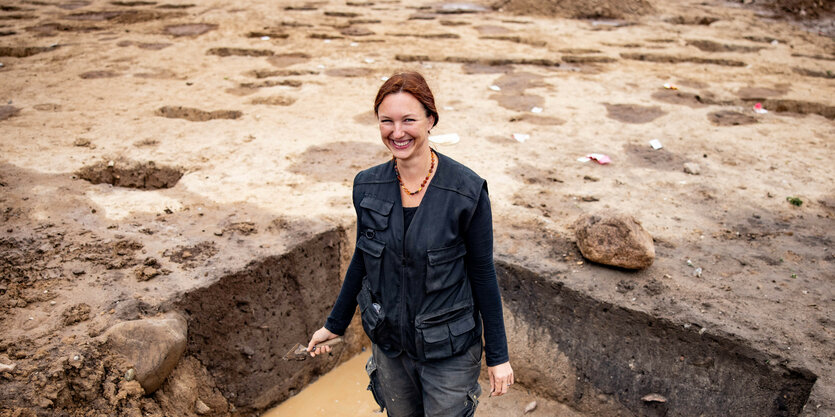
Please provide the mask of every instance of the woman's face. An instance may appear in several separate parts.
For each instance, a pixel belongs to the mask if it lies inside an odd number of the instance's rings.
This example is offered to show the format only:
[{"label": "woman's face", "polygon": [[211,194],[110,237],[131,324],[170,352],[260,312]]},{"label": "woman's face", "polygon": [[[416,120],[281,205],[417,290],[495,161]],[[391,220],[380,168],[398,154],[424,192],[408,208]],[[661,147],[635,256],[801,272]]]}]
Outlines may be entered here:
[{"label": "woman's face", "polygon": [[424,154],[428,149],[428,134],[434,123],[434,117],[426,115],[426,111],[423,105],[412,95],[405,92],[388,94],[382,101],[378,109],[378,114],[381,137],[384,144],[396,159],[406,160]]}]

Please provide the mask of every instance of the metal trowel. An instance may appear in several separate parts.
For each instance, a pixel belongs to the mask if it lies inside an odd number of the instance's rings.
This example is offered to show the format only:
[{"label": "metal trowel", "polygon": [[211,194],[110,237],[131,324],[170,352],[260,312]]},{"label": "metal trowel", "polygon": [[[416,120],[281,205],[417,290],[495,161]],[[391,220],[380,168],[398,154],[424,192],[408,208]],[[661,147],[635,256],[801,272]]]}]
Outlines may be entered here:
[{"label": "metal trowel", "polygon": [[[305,344],[296,343],[291,350],[286,353],[283,358],[285,361],[289,360],[293,360],[302,361],[308,358],[309,354]],[[316,347],[328,346],[332,346],[340,343],[343,341],[342,337],[338,337],[316,345]]]}]

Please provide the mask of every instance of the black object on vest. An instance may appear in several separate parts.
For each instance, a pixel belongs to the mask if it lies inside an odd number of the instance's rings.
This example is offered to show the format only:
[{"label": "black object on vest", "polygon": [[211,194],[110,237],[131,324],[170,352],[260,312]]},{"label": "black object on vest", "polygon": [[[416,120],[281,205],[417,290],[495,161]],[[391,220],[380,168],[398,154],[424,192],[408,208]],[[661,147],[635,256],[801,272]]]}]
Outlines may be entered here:
[{"label": "black object on vest", "polygon": [[463,238],[474,213],[482,189],[487,183],[471,170],[438,152],[439,164],[409,227],[405,232],[400,190],[395,174],[393,160],[360,172],[354,180],[353,201],[358,217],[357,249],[361,251],[367,271],[357,298],[364,329],[372,342],[378,345],[387,355],[394,356],[404,351],[412,358],[421,361],[445,358],[462,352],[481,339],[482,328],[480,315],[475,306],[465,263],[466,245]]}]

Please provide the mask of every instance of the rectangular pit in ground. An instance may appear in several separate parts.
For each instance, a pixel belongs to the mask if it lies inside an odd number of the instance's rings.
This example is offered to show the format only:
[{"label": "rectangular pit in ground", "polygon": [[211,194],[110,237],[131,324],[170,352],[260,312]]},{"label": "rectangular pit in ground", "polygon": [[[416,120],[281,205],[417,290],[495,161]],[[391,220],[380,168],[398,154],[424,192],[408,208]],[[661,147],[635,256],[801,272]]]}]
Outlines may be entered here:
[{"label": "rectangular pit in ground", "polygon": [[[597,299],[564,286],[561,282],[514,264],[497,262],[497,272],[509,321],[522,324],[508,327],[511,357],[524,347],[514,341],[546,337],[551,343],[537,345],[537,352],[516,355],[514,367],[519,369],[518,380],[534,382],[530,389],[573,405],[584,411],[623,410],[642,416],[798,416],[802,410],[817,377],[809,371],[782,366],[780,359],[754,349],[743,340],[737,340],[730,336],[701,332],[698,326],[686,326]],[[595,395],[602,398],[612,398],[616,404],[602,404],[588,398]],[[641,400],[650,393],[662,396],[667,402]]]},{"label": "rectangular pit in ground", "polygon": [[176,307],[188,316],[188,345],[186,354],[196,357],[211,374],[224,396],[243,414],[253,414],[284,400],[299,391],[313,379],[358,353],[361,330],[349,329],[346,345],[337,348],[334,353],[337,357],[327,360],[283,361],[283,357],[295,343],[306,343],[312,333],[322,325],[340,290],[342,252],[347,241],[344,229],[334,229],[313,236],[282,254],[255,260],[239,271],[223,276],[210,285],[184,294]]}]

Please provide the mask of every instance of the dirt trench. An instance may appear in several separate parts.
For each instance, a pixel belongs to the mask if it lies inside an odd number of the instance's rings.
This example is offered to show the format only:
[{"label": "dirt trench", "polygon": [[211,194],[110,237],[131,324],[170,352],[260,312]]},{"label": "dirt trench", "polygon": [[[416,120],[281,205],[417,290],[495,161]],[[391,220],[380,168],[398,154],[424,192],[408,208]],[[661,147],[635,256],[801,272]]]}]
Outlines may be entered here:
[{"label": "dirt trench", "polygon": [[[589,415],[684,416],[699,415],[774,416],[799,416],[817,378],[811,371],[784,366],[785,359],[759,351],[731,335],[708,333],[697,324],[681,323],[619,306],[565,286],[557,277],[544,276],[519,265],[499,260],[497,270],[504,301],[510,350],[520,385],[542,397],[560,402]],[[367,340],[356,322],[347,333],[348,344],[335,352],[336,360],[295,362],[281,360],[290,345],[305,341],[326,316],[340,289],[336,280],[341,270],[339,251],[350,243],[344,233],[332,231],[312,237],[285,254],[254,261],[241,270],[221,277],[214,284],[185,294],[175,307],[189,318],[187,359],[201,362],[236,415],[256,415],[298,393],[312,381],[358,353]]]}]

